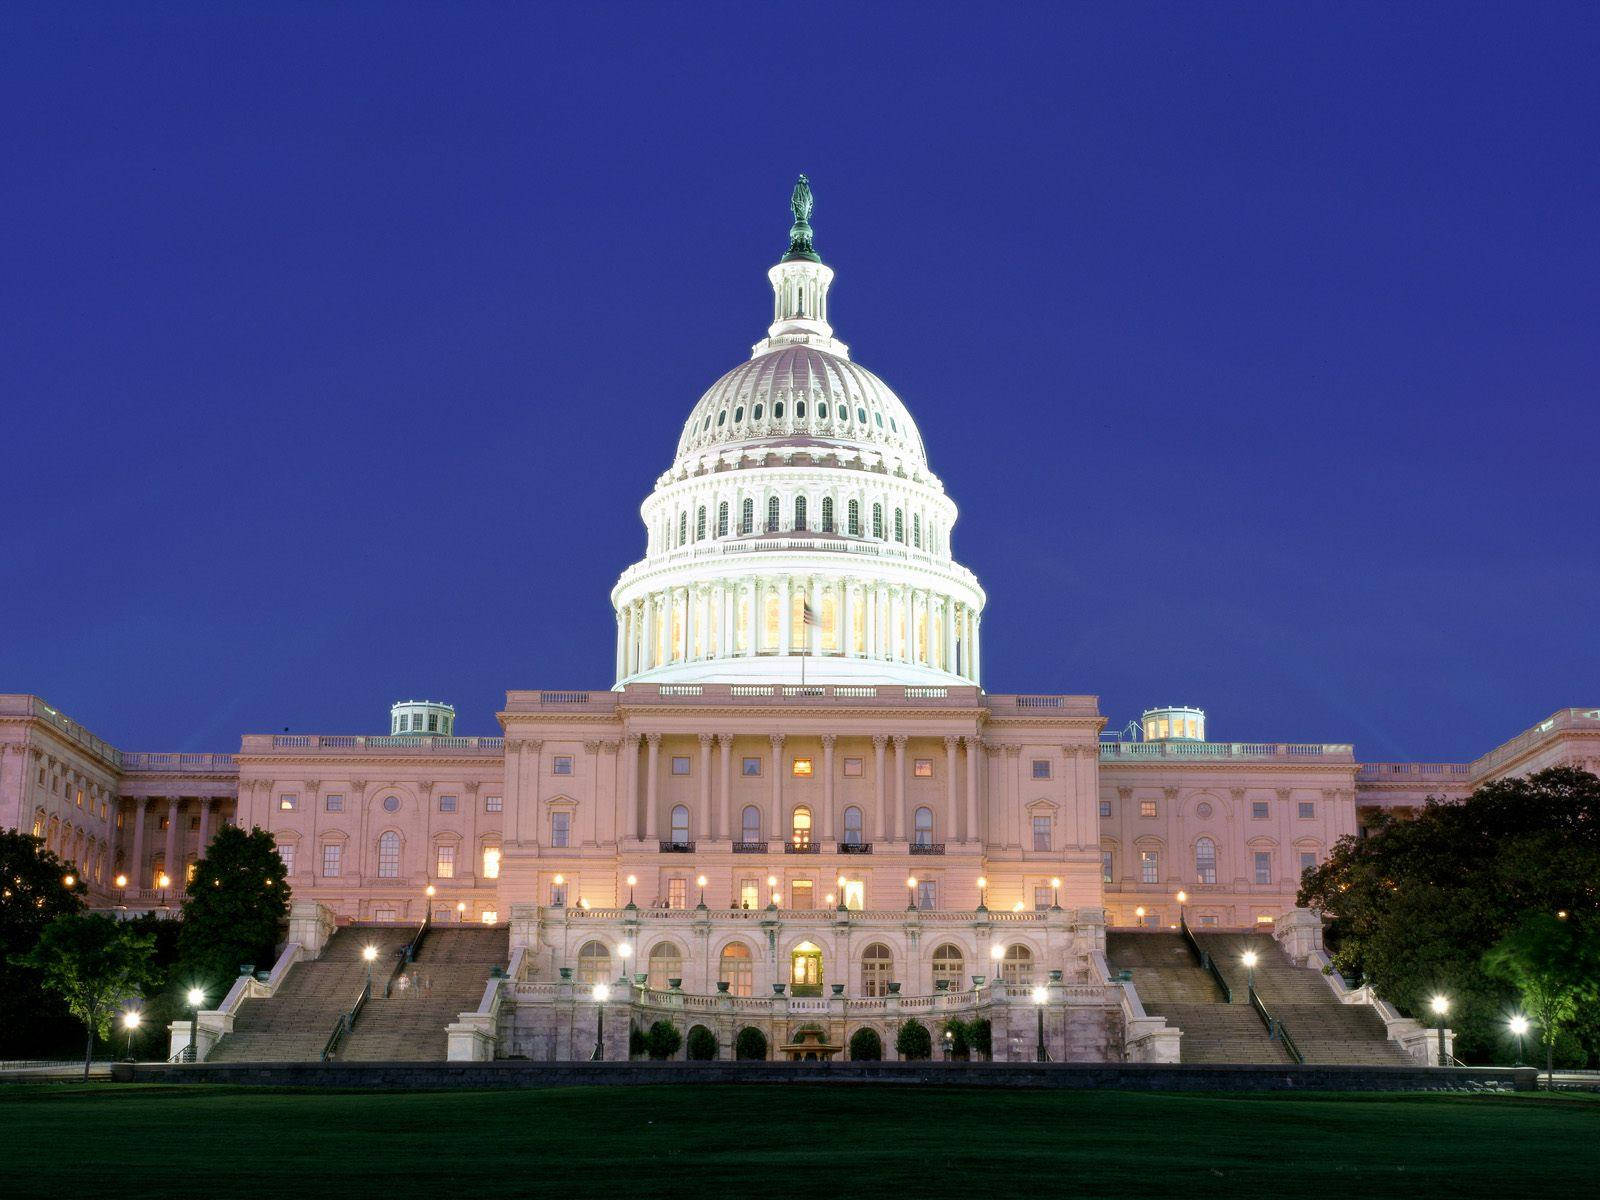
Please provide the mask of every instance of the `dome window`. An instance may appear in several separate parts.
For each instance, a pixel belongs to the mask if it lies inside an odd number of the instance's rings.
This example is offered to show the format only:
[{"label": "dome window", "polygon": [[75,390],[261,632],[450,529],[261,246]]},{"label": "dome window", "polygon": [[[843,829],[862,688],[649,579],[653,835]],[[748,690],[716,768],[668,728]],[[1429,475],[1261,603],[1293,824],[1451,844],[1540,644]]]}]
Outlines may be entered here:
[{"label": "dome window", "polygon": [[874,503],[872,510],[872,537],[882,541],[884,534],[882,504]]},{"label": "dome window", "polygon": [[794,529],[798,531],[805,531],[808,527],[807,502],[805,496],[795,498],[794,504]]},{"label": "dome window", "polygon": [[828,407],[826,402],[819,402],[817,415],[820,420],[826,420],[828,417]]},{"label": "dome window", "polygon": [[743,406],[738,406],[734,411],[733,421],[737,424],[743,420],[744,411]]},{"label": "dome window", "polygon": [[796,420],[801,420],[805,418],[806,414],[806,404],[804,400],[797,400],[795,407]]},{"label": "dome window", "polygon": [[777,532],[779,528],[779,501],[777,497],[772,497],[768,499],[766,531],[770,533]]},{"label": "dome window", "polygon": [[758,422],[762,419],[763,413],[763,405],[758,404],[754,406],[752,414],[752,420]]},{"label": "dome window", "polygon": [[702,433],[709,429],[711,422],[711,415],[708,413],[705,418],[702,425]]},{"label": "dome window", "polygon": [[881,413],[874,413],[875,422],[877,427],[881,429],[883,426],[883,419]]},{"label": "dome window", "polygon": [[904,530],[903,509],[896,508],[894,514],[894,531],[895,541],[902,544],[905,542]]},{"label": "dome window", "polygon": [[890,419],[890,427],[892,432],[898,432],[896,423],[894,418],[892,416]]},{"label": "dome window", "polygon": [[866,410],[862,407],[857,407],[857,421],[862,424],[866,423],[867,419]]},{"label": "dome window", "polygon": [[824,533],[835,533],[834,510],[834,503],[832,497],[823,497],[821,504],[821,528]]},{"label": "dome window", "polygon": [[848,502],[847,511],[847,531],[850,536],[860,536],[860,513],[859,502],[853,499]]},{"label": "dome window", "polygon": [[682,511],[679,515],[678,536],[678,544],[681,546],[687,542],[687,513]]},{"label": "dome window", "polygon": [[922,549],[922,526],[920,514],[914,514],[912,520],[913,544],[915,548]]},{"label": "dome window", "polygon": [[717,523],[717,538],[726,537],[728,533],[729,521],[729,504],[724,501],[719,504]]},{"label": "dome window", "polygon": [[773,414],[775,419],[780,420],[784,417],[784,404],[781,400],[774,404]]},{"label": "dome window", "polygon": [[742,534],[749,534],[753,532],[753,499],[745,498],[742,503],[739,531]]},{"label": "dome window", "polygon": [[698,508],[696,526],[696,541],[705,540],[707,529],[707,510],[703,505]]},{"label": "dome window", "polygon": [[717,424],[719,428],[725,424],[727,414],[725,409],[717,416]]}]

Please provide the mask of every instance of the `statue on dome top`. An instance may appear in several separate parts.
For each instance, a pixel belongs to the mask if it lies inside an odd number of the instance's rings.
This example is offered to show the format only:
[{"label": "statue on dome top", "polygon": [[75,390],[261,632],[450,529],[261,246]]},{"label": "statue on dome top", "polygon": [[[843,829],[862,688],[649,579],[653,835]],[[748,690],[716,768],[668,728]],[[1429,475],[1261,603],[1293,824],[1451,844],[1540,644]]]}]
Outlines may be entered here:
[{"label": "statue on dome top", "polygon": [[807,176],[800,174],[791,194],[790,206],[795,219],[790,232],[791,241],[784,261],[800,259],[818,262],[822,261],[814,250],[809,219],[813,209],[813,197]]}]

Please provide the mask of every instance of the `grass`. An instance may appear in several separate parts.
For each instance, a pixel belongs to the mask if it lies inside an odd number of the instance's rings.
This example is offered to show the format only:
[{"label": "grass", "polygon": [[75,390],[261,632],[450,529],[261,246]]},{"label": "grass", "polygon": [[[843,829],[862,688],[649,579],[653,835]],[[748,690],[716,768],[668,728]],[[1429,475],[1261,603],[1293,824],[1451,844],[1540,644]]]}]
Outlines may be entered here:
[{"label": "grass", "polygon": [[1494,1196],[1589,1192],[1600,1169],[1600,1099],[1556,1096],[1357,1095],[1269,1096],[982,1090],[863,1085],[697,1085],[443,1092],[335,1092],[206,1087],[52,1084],[0,1087],[0,1197],[56,1197],[99,1193],[123,1199],[184,1197],[461,1196],[747,1197],[756,1195],[903,1196],[977,1189],[994,1196],[1177,1197],[1322,1193],[1363,1197]]}]

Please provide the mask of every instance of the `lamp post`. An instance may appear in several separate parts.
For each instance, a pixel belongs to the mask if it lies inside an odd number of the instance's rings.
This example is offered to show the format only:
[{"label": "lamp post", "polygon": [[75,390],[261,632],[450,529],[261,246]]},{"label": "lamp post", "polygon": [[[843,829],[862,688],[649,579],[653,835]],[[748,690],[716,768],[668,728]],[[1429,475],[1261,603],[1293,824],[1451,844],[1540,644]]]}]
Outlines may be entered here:
[{"label": "lamp post", "polygon": [[631,956],[633,948],[630,943],[624,942],[618,946],[618,954],[621,961],[621,974],[619,978],[619,985],[626,987],[628,983],[627,960]]},{"label": "lamp post", "polygon": [[160,899],[161,905],[164,909],[167,905],[167,899],[166,892],[171,882],[170,876],[164,872],[157,875],[156,883],[161,894]]},{"label": "lamp post", "polygon": [[123,1014],[122,1021],[123,1026],[127,1033],[127,1048],[126,1061],[133,1062],[132,1041],[135,1033],[142,1021],[142,1014],[137,1010],[129,1010]]},{"label": "lamp post", "polygon": [[465,901],[459,901],[456,907],[458,924],[464,922],[464,914],[467,907]]},{"label": "lamp post", "polygon": [[1186,920],[1185,907],[1188,897],[1186,891],[1180,890],[1175,897],[1180,907],[1180,929],[1186,927]]},{"label": "lamp post", "polygon": [[945,1059],[947,1062],[952,1060],[953,1056],[953,1031],[946,1029],[943,1036],[945,1052]]},{"label": "lamp post", "polygon": [[1437,994],[1430,1000],[1430,1007],[1437,1018],[1438,1060],[1438,1066],[1443,1067],[1448,1065],[1444,1039],[1445,1021],[1449,1008],[1449,999],[1441,994]]},{"label": "lamp post", "polygon": [[199,1062],[197,1035],[198,1013],[200,1006],[205,1000],[205,994],[203,990],[197,987],[191,987],[187,993],[187,1000],[191,1008],[191,1023],[189,1049],[190,1053],[190,1061]]},{"label": "lamp post", "polygon": [[837,905],[838,911],[843,912],[847,910],[846,897],[846,889],[848,881],[845,875],[841,874],[837,877],[836,882],[838,889]]},{"label": "lamp post", "polygon": [[1045,1045],[1044,1032],[1044,1007],[1048,1000],[1048,989],[1042,985],[1037,985],[1032,989],[1031,997],[1036,1007],[1037,1025],[1036,1061],[1043,1063],[1049,1061]]},{"label": "lamp post", "polygon": [[115,876],[114,883],[119,890],[126,889],[128,882],[128,877],[124,874],[120,873]]},{"label": "lamp post", "polygon": [[632,909],[636,908],[634,897],[634,891],[637,881],[636,876],[631,874],[626,877],[626,882],[629,889],[629,896],[627,908]]},{"label": "lamp post", "polygon": [[1001,965],[1007,949],[1003,943],[996,943],[990,947],[990,955],[993,965],[992,984],[999,985],[1002,981]]},{"label": "lamp post", "polygon": [[1136,924],[1142,926],[1144,922],[1146,911],[1145,907],[1141,905],[1135,908]]},{"label": "lamp post", "polygon": [[597,1031],[595,1047],[590,1061],[603,1061],[603,1007],[609,998],[610,988],[603,982],[594,984],[591,994],[597,1006]]},{"label": "lamp post", "polygon": [[699,898],[698,909],[703,910],[707,908],[705,901],[705,896],[704,891],[708,881],[706,875],[702,874],[697,877],[697,884],[699,888]]},{"label": "lamp post", "polygon": [[976,882],[979,893],[979,900],[976,912],[987,912],[986,901],[986,893],[988,885],[987,877],[979,876]]},{"label": "lamp post", "polygon": [[768,908],[774,910],[778,909],[780,896],[776,889],[778,881],[776,875],[769,875],[766,880],[769,891],[770,897]]},{"label": "lamp post", "polygon": [[913,911],[916,907],[916,894],[917,880],[915,876],[908,876],[906,880],[906,884],[908,891],[908,900],[907,911]]},{"label": "lamp post", "polygon": [[1252,950],[1246,950],[1240,959],[1247,968],[1247,988],[1249,992],[1253,992],[1253,973],[1257,960],[1257,954]]},{"label": "lamp post", "polygon": [[1525,1017],[1518,1015],[1511,1018],[1508,1023],[1510,1031],[1516,1039],[1517,1045],[1517,1053],[1516,1060],[1514,1065],[1519,1067],[1523,1065],[1522,1060],[1524,1048],[1524,1038],[1529,1028],[1529,1022]]},{"label": "lamp post", "polygon": [[372,965],[378,954],[378,949],[375,945],[369,944],[362,949],[362,957],[366,964],[366,986],[369,993],[372,985]]},{"label": "lamp post", "polygon": [[1060,911],[1059,898],[1059,890],[1061,885],[1061,881],[1059,877],[1052,877],[1050,881],[1052,889],[1052,911]]},{"label": "lamp post", "polygon": [[69,872],[63,876],[63,886],[70,891],[76,886],[77,880],[75,875]]}]

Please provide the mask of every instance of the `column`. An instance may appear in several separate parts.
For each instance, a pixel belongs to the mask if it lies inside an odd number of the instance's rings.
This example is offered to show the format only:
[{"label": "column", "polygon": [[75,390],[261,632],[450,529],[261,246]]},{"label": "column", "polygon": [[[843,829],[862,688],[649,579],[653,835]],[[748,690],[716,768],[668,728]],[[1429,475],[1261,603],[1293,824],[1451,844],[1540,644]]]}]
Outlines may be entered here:
[{"label": "column", "polygon": [[973,666],[971,677],[974,684],[978,683],[980,677],[981,665],[980,633],[979,627],[980,623],[979,616],[975,613],[971,615],[973,655]]},{"label": "column", "polygon": [[859,657],[856,648],[857,642],[856,633],[860,619],[860,589],[855,585],[847,582],[842,585],[842,597],[841,619],[843,634],[843,651],[846,657],[854,658]]},{"label": "column", "polygon": [[623,609],[617,612],[616,617],[617,629],[615,659],[615,673],[614,678],[620,679],[626,675],[625,655],[625,649],[627,637],[627,611]]},{"label": "column", "polygon": [[646,735],[648,746],[646,772],[645,840],[653,841],[657,839],[657,800],[658,790],[660,733],[653,732]]},{"label": "column", "polygon": [[885,747],[887,740],[886,735],[872,735],[875,754],[875,840],[880,843],[887,842],[887,826],[886,817],[887,807],[885,765]]},{"label": "column", "polygon": [[777,831],[783,830],[782,817],[782,753],[785,735],[781,734],[770,734],[772,775],[771,796],[771,813],[769,838],[776,836],[787,837]]},{"label": "column", "polygon": [[897,835],[902,840],[909,840],[911,825],[907,809],[906,788],[906,746],[908,739],[906,735],[894,735],[895,761],[895,808],[898,822]]},{"label": "column", "polygon": [[653,597],[646,596],[642,602],[642,626],[640,670],[648,670],[653,664],[654,640],[654,623],[655,619]]},{"label": "column", "polygon": [[201,798],[199,802],[199,853],[203,857],[209,841],[209,830],[211,811],[211,800],[207,798]]},{"label": "column", "polygon": [[[818,655],[822,648],[822,636],[821,623],[823,613],[820,594],[820,580],[813,576],[808,584],[809,604],[817,625],[805,629],[804,636],[807,654]],[[836,605],[835,618],[837,629],[837,607]]]},{"label": "column", "polygon": [[150,879],[145,870],[144,861],[144,840],[149,802],[148,796],[135,799],[132,817],[134,824],[131,857],[127,871],[131,886],[136,889],[136,893],[150,886]]},{"label": "column", "polygon": [[701,598],[697,585],[684,588],[683,652],[681,661],[690,662],[695,656],[696,633],[699,627],[699,611]]},{"label": "column", "polygon": [[959,806],[957,780],[957,756],[959,737],[947,735],[944,739],[946,752],[947,812],[947,826],[943,840],[953,842],[958,841],[959,819]]},{"label": "column", "polygon": [[791,650],[792,616],[793,591],[791,579],[785,575],[780,582],[779,625],[779,654],[788,655]]},{"label": "column", "polygon": [[636,733],[629,733],[622,740],[622,752],[624,759],[624,795],[628,806],[626,814],[628,820],[619,823],[619,828],[631,829],[635,837],[643,838],[639,820],[639,751],[641,736]]},{"label": "column", "polygon": [[933,597],[931,591],[924,590],[922,596],[923,620],[923,641],[922,660],[925,665],[932,666],[936,659],[934,649],[937,640],[935,631]]},{"label": "column", "polygon": [[863,617],[865,622],[866,648],[867,657],[875,661],[878,657],[877,608],[877,588],[875,584],[872,588],[862,588]]},{"label": "column", "polygon": [[969,842],[976,842],[980,840],[978,804],[979,778],[979,762],[982,745],[980,738],[969,736],[964,739],[966,747],[967,781],[967,816],[966,837]]},{"label": "column", "polygon": [[178,849],[178,830],[181,811],[181,798],[169,797],[168,825],[166,833],[164,853],[164,871],[171,878],[174,888],[180,891],[184,885],[183,874],[177,861]]},{"label": "column", "polygon": [[698,737],[700,747],[699,780],[699,811],[697,822],[701,837],[711,836],[715,827],[711,802],[711,747],[713,735],[701,732]]},{"label": "column", "polygon": [[764,582],[758,578],[748,585],[750,594],[750,627],[747,633],[746,657],[753,657],[758,653],[759,645],[764,629]]},{"label": "column", "polygon": [[885,633],[886,652],[884,658],[890,661],[897,661],[900,656],[900,645],[898,636],[897,617],[899,606],[898,589],[891,586],[886,590]]},{"label": "column", "polygon": [[953,647],[954,641],[953,602],[946,596],[941,603],[942,626],[941,657],[941,666],[946,672],[954,670]]},{"label": "column", "polygon": [[836,735],[830,733],[822,735],[823,755],[823,806],[820,838],[825,841],[831,841],[834,837],[834,756]]},{"label": "column", "polygon": [[734,736],[730,734],[718,734],[717,738],[720,758],[720,783],[716,806],[716,815],[715,837],[720,838],[729,836],[729,813],[731,802],[731,750]]}]

